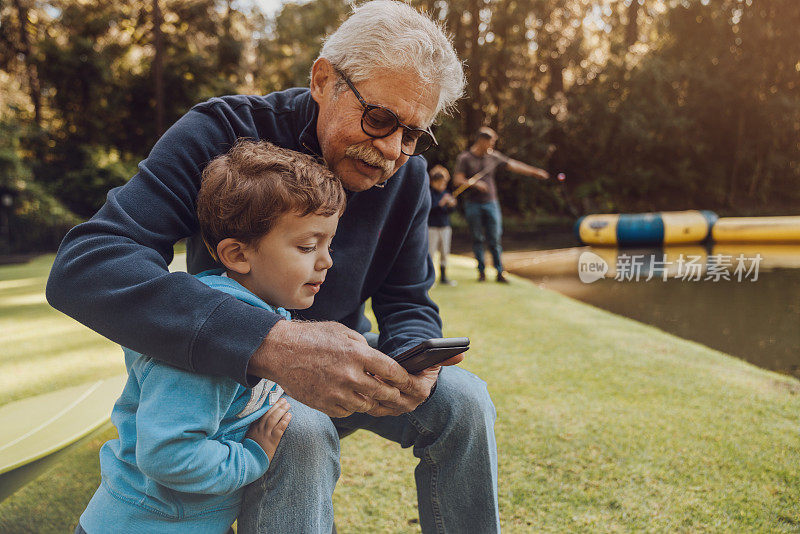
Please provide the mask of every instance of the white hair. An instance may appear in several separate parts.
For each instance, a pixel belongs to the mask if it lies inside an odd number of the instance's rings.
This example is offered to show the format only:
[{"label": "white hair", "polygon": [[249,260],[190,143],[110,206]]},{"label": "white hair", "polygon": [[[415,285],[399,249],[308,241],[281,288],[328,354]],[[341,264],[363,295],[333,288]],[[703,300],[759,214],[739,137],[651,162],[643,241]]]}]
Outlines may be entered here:
[{"label": "white hair", "polygon": [[325,39],[319,58],[326,58],[333,66],[343,72],[354,82],[362,81],[374,76],[376,70],[411,71],[416,73],[423,83],[439,86],[439,98],[434,117],[441,112],[450,113],[464,92],[465,82],[463,67],[457,56],[450,39],[441,26],[409,5],[402,2],[390,0],[373,0],[354,8],[352,15],[332,34]]}]

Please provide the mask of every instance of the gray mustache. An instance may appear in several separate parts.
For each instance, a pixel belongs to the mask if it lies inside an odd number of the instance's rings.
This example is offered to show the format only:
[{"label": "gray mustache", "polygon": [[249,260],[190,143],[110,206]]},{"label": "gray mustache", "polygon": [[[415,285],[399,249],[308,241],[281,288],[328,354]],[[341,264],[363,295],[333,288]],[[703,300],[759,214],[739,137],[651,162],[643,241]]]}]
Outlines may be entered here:
[{"label": "gray mustache", "polygon": [[345,156],[351,158],[360,160],[370,165],[381,168],[384,175],[389,176],[394,167],[394,163],[386,160],[375,148],[363,145],[352,145],[347,148],[345,152]]}]

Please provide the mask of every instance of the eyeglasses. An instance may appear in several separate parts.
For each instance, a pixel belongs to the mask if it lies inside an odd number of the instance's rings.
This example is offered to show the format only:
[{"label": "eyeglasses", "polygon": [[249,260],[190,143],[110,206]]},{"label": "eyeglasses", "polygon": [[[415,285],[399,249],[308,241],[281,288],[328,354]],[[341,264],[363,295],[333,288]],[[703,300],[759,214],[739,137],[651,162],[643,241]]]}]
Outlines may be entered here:
[{"label": "eyeglasses", "polygon": [[364,133],[373,138],[379,139],[387,137],[394,133],[399,127],[403,127],[403,132],[401,144],[401,151],[404,155],[413,156],[421,154],[437,143],[430,129],[413,128],[401,122],[395,113],[389,109],[380,105],[368,104],[363,98],[346,75],[337,69],[336,70],[357,98],[364,109],[361,120],[361,126]]}]

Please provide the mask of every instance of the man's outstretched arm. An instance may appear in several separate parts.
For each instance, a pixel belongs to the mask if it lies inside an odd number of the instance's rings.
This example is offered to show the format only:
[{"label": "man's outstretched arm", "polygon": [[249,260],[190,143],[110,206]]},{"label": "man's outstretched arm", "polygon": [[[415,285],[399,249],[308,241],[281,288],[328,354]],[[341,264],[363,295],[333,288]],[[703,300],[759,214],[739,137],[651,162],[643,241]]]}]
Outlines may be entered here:
[{"label": "man's outstretched arm", "polygon": [[513,172],[542,180],[547,180],[550,176],[546,170],[532,166],[517,160],[508,157],[506,163],[508,169]]}]

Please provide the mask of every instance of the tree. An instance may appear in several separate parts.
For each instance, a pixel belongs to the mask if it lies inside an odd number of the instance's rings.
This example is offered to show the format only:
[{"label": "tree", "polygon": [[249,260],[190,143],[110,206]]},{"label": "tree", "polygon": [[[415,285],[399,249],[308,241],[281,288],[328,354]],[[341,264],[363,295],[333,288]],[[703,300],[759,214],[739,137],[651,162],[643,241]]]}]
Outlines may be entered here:
[{"label": "tree", "polygon": [[[458,55],[466,61],[467,93],[453,117],[443,117],[434,129],[441,146],[425,155],[430,163],[451,165],[479,125],[489,124],[501,134],[501,149],[511,156],[567,173],[571,189],[586,211],[625,211],[700,207],[728,212],[797,212],[800,199],[800,63],[800,2],[783,0],[411,0],[448,28]],[[198,102],[217,95],[240,92],[266,92],[307,85],[309,72],[326,35],[335,29],[351,10],[345,0],[319,0],[286,4],[271,18],[254,8],[245,12],[232,0],[159,0],[127,2],[116,0],[11,0],[0,4],[0,62],[4,117],[17,125],[20,157],[36,182],[82,216],[91,215],[103,201],[106,190],[127,180],[163,129]],[[499,192],[506,208],[519,213],[567,212],[565,204],[550,188],[510,175],[499,181]],[[543,161],[549,145],[558,146],[549,162]]]}]

